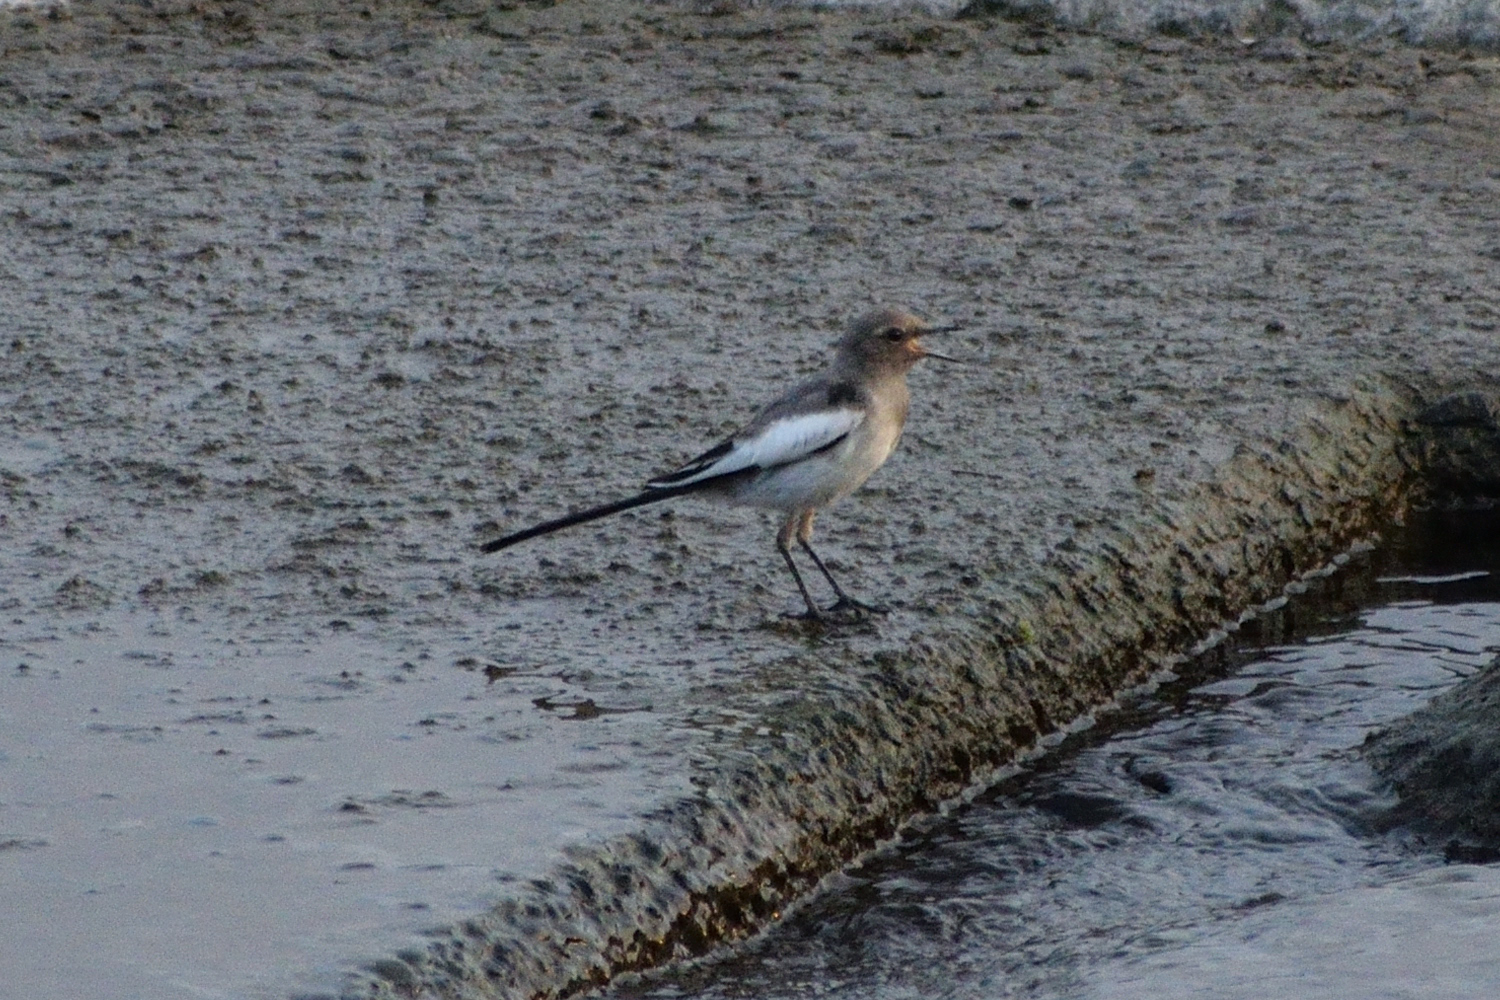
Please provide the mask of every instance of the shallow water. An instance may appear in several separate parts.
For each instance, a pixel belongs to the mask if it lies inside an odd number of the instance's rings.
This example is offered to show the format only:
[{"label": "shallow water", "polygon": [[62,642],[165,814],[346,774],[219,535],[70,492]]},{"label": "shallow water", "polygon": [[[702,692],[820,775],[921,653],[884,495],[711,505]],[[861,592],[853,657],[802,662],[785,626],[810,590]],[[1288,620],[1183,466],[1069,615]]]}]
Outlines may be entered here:
[{"label": "shallow water", "polygon": [[0,939],[0,998],[108,997],[112,1000],[186,1000],[289,996],[297,982],[334,980],[346,956],[394,951],[430,928],[480,912],[510,883],[553,864],[559,847],[634,828],[643,805],[685,789],[657,718],[620,693],[580,730],[590,691],[543,670],[486,677],[480,663],[351,632],[294,636],[266,627],[255,641],[219,635],[220,622],[106,607],[72,628],[49,622],[11,628],[0,640],[0,909],[10,919]]},{"label": "shallow water", "polygon": [[927,821],[857,869],[841,874],[781,927],[730,958],[618,990],[616,995],[647,997],[1069,998],[1078,997],[1419,997],[1500,995],[1500,868],[1444,865],[1439,848],[1404,833],[1376,833],[1376,819],[1390,800],[1354,749],[1371,729],[1411,711],[1492,658],[1500,644],[1500,557],[1493,513],[1447,522],[1424,521],[1357,566],[1241,631],[1273,638],[1259,649],[1234,639],[1184,667],[1181,676],[1050,751],[1035,764],[947,816]]},{"label": "shallow water", "polygon": [[[989,5],[996,10],[1043,17],[1071,27],[1129,34],[1159,32],[1173,34],[1200,32],[1231,35],[1251,44],[1276,35],[1300,36],[1313,43],[1329,40],[1357,43],[1379,42],[1388,39],[1404,43],[1437,46],[1469,46],[1492,50],[1500,46],[1500,3],[1495,0],[991,0]],[[916,4],[940,15],[951,15],[971,6],[971,0],[916,0]],[[914,5],[898,0],[815,0],[815,5],[870,7]]]}]

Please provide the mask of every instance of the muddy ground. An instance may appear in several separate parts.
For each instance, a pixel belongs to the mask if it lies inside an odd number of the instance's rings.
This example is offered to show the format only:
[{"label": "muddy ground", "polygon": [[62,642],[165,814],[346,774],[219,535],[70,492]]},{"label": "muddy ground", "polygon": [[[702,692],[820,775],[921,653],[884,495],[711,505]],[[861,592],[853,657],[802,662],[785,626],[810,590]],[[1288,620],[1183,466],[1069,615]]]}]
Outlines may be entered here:
[{"label": "muddy ground", "polygon": [[[0,830],[0,902],[34,918],[0,945],[17,996],[127,988],[144,997],[328,988],[347,969],[500,899],[564,891],[528,882],[562,861],[628,875],[605,905],[580,875],[567,902],[528,913],[569,957],[504,958],[519,912],[501,907],[449,942],[447,972],[428,969],[422,946],[380,966],[385,990],[485,981],[551,990],[538,969],[583,982],[751,930],[830,867],[1145,670],[1143,662],[1072,676],[1076,664],[1149,638],[1160,656],[1330,555],[1406,503],[1414,468],[1401,442],[1419,407],[1454,389],[1494,389],[1500,369],[1500,62],[1459,52],[1086,35],[990,19],[624,4],[291,3],[115,5],[0,13]],[[819,521],[820,548],[855,592],[895,608],[866,626],[820,633],[782,619],[799,606],[763,515],[695,505],[650,508],[487,558],[474,546],[502,531],[623,493],[723,436],[790,377],[816,369],[847,319],[879,301],[966,326],[948,345],[974,365],[919,369],[903,448],[866,488]],[[883,719],[894,770],[806,805],[850,765],[843,726],[867,711]],[[621,837],[656,822],[712,848],[661,852],[640,835],[631,859],[608,861]],[[943,732],[929,772],[912,763],[932,719],[908,708],[930,695]],[[1023,724],[976,696],[1013,682]],[[823,853],[787,847],[809,824],[831,830]],[[783,768],[748,792],[744,767]]]}]

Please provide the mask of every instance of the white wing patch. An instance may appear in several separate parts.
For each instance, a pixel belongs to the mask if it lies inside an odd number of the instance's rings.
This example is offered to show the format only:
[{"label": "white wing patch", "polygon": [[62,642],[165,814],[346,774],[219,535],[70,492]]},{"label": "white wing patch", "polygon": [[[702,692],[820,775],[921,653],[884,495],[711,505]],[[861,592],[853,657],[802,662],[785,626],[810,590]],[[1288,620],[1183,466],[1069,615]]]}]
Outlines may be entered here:
[{"label": "white wing patch", "polygon": [[728,451],[716,460],[691,474],[679,479],[674,476],[665,476],[656,481],[669,482],[674,486],[688,485],[752,468],[768,469],[798,462],[833,444],[859,426],[864,418],[863,410],[837,409],[786,417],[772,422],[752,437],[734,441]]}]

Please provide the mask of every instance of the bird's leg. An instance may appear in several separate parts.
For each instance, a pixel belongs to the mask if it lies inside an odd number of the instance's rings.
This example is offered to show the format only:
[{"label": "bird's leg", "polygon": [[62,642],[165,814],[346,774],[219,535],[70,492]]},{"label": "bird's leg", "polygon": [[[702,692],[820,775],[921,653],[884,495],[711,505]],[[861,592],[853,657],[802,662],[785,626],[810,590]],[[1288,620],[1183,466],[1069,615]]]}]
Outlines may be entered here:
[{"label": "bird's leg", "polygon": [[824,616],[812,598],[792,558],[789,544],[797,526],[797,521],[794,516],[777,535],[777,547],[784,559],[803,597],[807,607],[807,613],[803,617],[809,620],[821,620]]},{"label": "bird's leg", "polygon": [[799,543],[831,586],[837,598],[836,602],[829,610],[833,612],[851,611],[864,613],[885,614],[890,611],[886,607],[866,604],[848,595],[835,579],[810,544],[815,511],[808,510],[799,520],[796,536]]}]

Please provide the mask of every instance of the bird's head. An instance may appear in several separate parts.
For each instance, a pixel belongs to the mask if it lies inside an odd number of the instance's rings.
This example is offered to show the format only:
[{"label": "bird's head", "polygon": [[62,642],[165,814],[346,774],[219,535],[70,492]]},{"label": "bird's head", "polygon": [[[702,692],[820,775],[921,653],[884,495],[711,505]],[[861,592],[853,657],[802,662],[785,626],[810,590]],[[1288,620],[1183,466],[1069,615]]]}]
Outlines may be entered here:
[{"label": "bird's head", "polygon": [[900,308],[884,308],[867,314],[856,320],[838,346],[841,354],[869,369],[904,373],[925,357],[958,363],[958,359],[931,350],[921,341],[924,336],[956,330],[955,326],[935,327],[912,313]]}]

